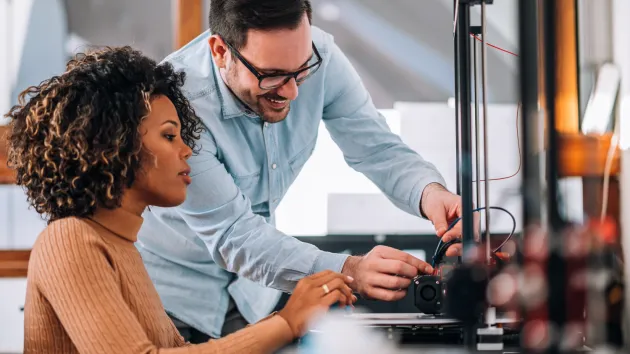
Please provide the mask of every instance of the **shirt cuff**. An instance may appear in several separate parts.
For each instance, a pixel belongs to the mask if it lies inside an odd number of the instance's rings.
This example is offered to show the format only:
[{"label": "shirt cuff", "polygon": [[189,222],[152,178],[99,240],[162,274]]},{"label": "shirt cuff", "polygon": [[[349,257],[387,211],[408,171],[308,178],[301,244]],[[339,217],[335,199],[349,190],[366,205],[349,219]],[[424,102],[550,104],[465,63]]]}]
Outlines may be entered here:
[{"label": "shirt cuff", "polygon": [[312,268],[310,274],[315,274],[325,270],[331,270],[340,274],[347,259],[351,255],[345,254],[340,254],[321,251],[315,260]]},{"label": "shirt cuff", "polygon": [[446,189],[446,182],[439,174],[434,176],[428,177],[422,179],[418,182],[413,190],[411,197],[410,208],[414,211],[414,215],[418,216],[422,218],[427,219],[423,214],[421,210],[421,200],[424,190],[428,185],[433,183],[437,183],[441,185]]}]

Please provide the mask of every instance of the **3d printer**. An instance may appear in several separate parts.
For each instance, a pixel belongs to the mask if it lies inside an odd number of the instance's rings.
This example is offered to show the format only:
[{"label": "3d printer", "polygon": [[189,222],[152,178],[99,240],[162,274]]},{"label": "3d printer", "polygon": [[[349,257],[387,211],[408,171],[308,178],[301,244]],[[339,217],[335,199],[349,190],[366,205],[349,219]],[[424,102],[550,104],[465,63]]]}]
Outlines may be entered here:
[{"label": "3d printer", "polygon": [[[513,215],[505,209],[500,207],[489,207],[489,209],[504,211],[512,220],[513,226],[511,231],[500,244],[492,250],[490,258],[485,264],[487,268],[482,275],[470,278],[449,280],[458,273],[453,273],[454,268],[461,267],[461,262],[451,265],[444,263],[446,252],[452,245],[462,243],[458,238],[447,242],[440,241],[431,260],[431,264],[434,269],[434,273],[430,275],[420,275],[413,280],[414,288],[414,303],[421,312],[427,314],[454,314],[461,317],[466,309],[470,309],[474,312],[483,312],[483,308],[474,309],[485,302],[485,296],[463,296],[464,299],[470,300],[470,304],[460,300],[454,303],[448,303],[447,298],[450,291],[448,286],[449,282],[452,291],[469,291],[471,295],[476,294],[485,295],[485,289],[488,279],[499,273],[510,260],[510,255],[499,250],[512,238],[516,229],[516,221]],[[449,231],[460,220],[456,219],[450,226]],[[486,208],[477,208],[473,212],[480,212]],[[470,279],[478,279],[478,281],[469,282]]]},{"label": "3d printer", "polygon": [[[520,0],[520,59],[522,120],[523,186],[524,225],[516,253],[510,256],[500,252],[503,244],[491,249],[489,210],[497,208],[490,206],[488,195],[490,187],[486,178],[482,195],[479,177],[473,182],[473,161],[476,161],[476,176],[481,176],[480,155],[483,149],[484,176],[488,176],[487,130],[479,131],[479,118],[487,117],[485,7],[494,2],[487,0],[454,0],[455,70],[457,157],[457,193],[462,196],[462,219],[462,239],[439,244],[432,259],[434,274],[416,277],[413,282],[415,305],[421,313],[459,320],[464,329],[463,342],[469,349],[503,349],[501,336],[505,333],[496,321],[496,309],[487,297],[490,281],[511,265],[517,266],[521,283],[514,296],[518,298],[519,348],[527,350],[559,352],[583,349],[585,345],[605,345],[617,348],[623,345],[621,322],[623,285],[620,260],[609,237],[604,235],[605,221],[596,222],[592,220],[585,225],[575,225],[567,221],[559,210],[560,147],[569,139],[557,130],[558,100],[558,39],[555,28],[561,15],[559,2]],[[463,247],[463,258],[451,266],[443,262],[447,248],[460,241]],[[485,210],[485,235],[479,239],[473,223],[473,213]],[[470,26],[470,8],[481,4],[481,26]],[[477,45],[471,46],[471,36],[481,41],[481,80],[477,79]],[[483,114],[479,114],[479,80],[481,84]],[[596,278],[603,282],[598,285],[588,279]],[[483,256],[479,258],[474,249],[481,249]],[[484,137],[482,150],[479,143],[481,133]],[[473,205],[486,206],[473,210]],[[474,103],[474,115],[469,103]],[[514,231],[504,241],[512,237]]]}]

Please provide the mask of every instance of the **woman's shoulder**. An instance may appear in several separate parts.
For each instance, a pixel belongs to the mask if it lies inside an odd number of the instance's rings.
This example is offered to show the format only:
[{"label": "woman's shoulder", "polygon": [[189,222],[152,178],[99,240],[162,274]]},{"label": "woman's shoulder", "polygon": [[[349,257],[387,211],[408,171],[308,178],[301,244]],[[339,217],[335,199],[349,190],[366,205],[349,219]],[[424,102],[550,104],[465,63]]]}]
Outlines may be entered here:
[{"label": "woman's shoulder", "polygon": [[68,217],[56,220],[48,224],[46,228],[41,232],[36,241],[32,251],[32,255],[40,253],[55,253],[66,252],[71,249],[91,247],[100,243],[100,238],[95,230],[89,223],[87,219],[75,217]]},{"label": "woman's shoulder", "polygon": [[106,244],[91,225],[88,219],[73,217],[68,217],[51,222],[38,237],[32,249],[29,262],[28,277],[39,283],[47,283],[47,279],[51,277],[58,278],[61,274],[65,277],[74,277],[96,267],[102,259],[109,260],[111,256]]}]

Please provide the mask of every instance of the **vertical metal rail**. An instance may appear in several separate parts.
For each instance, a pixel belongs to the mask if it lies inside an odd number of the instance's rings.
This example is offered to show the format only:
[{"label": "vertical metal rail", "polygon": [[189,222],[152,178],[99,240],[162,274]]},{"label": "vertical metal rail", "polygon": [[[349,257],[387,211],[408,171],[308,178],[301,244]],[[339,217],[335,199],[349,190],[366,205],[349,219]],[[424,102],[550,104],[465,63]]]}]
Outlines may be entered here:
[{"label": "vertical metal rail", "polygon": [[[481,163],[480,146],[481,143],[479,134],[480,128],[479,97],[478,86],[478,67],[477,60],[478,56],[477,51],[478,46],[476,37],[472,37],[473,51],[473,64],[474,108],[475,112],[474,116],[475,124],[475,173],[476,177],[475,186],[476,201],[475,208],[481,207],[481,182],[482,176],[480,167]],[[481,237],[481,223],[479,223],[476,231]],[[478,33],[474,32],[472,33],[476,35]]]},{"label": "vertical metal rail", "polygon": [[[528,247],[530,237],[535,237],[531,232],[541,225],[543,220],[542,209],[542,203],[541,156],[539,139],[541,132],[539,114],[539,81],[541,69],[539,65],[539,2],[531,0],[519,0],[519,46],[520,90],[522,109],[522,117],[521,122],[523,161],[522,169],[523,177],[522,191],[523,201],[523,236],[518,247],[522,250],[517,255],[521,273],[528,282],[531,275],[524,272],[531,265],[536,265],[537,260],[531,258]],[[547,321],[546,307],[542,306],[535,307],[529,302],[527,297],[520,297],[519,308],[524,321],[523,328],[530,328],[535,324]],[[530,331],[523,331],[522,343],[525,351],[539,351],[535,343],[535,334]]]},{"label": "vertical metal rail", "polygon": [[483,0],[481,6],[482,49],[481,53],[482,69],[482,75],[483,115],[484,120],[483,127],[483,140],[484,144],[483,148],[484,156],[484,173],[485,223],[486,259],[489,265],[491,261],[490,219],[490,212],[489,208],[490,204],[489,197],[490,190],[489,181],[489,175],[488,140],[488,123],[487,76],[487,48],[485,40],[486,38],[486,4]]},{"label": "vertical metal rail", "polygon": [[457,40],[457,34],[456,30],[458,23],[459,0],[453,0],[454,6],[454,12],[453,16],[455,25],[454,30],[454,52],[453,54],[455,59],[454,66],[454,82],[455,88],[454,92],[455,104],[455,117],[456,123],[455,128],[456,150],[456,194],[461,195],[461,189],[462,185],[461,176],[461,169],[460,165],[461,161],[461,149],[460,138],[461,120],[460,113],[461,101],[459,93],[459,78],[460,74],[459,63],[457,59],[460,55],[459,47],[459,43]]},{"label": "vertical metal rail", "polygon": [[[520,0],[519,8],[520,18],[519,24],[520,72],[520,90],[522,109],[521,129],[522,135],[523,167],[522,165],[523,181],[522,193],[523,199],[523,223],[525,231],[529,225],[540,225],[542,212],[540,196],[541,196],[540,169],[540,162],[538,138],[540,132],[538,124],[539,120],[538,105],[539,92],[538,71],[538,46],[537,39],[538,11],[536,1],[526,0]],[[528,234],[524,233],[524,239]]]},{"label": "vertical metal rail", "polygon": [[546,106],[546,141],[547,145],[546,164],[547,196],[546,200],[549,226],[547,238],[549,250],[548,266],[546,274],[547,285],[549,290],[548,301],[549,328],[548,335],[552,336],[548,352],[553,353],[560,353],[559,333],[563,333],[566,315],[566,268],[561,249],[562,241],[562,231],[565,226],[558,209],[558,168],[559,164],[558,153],[558,134],[556,129],[557,79],[556,73],[557,53],[556,19],[558,15],[555,1],[542,1],[544,51],[543,56],[545,72],[544,83]]},{"label": "vertical metal rail", "polygon": [[459,85],[458,83],[460,113],[461,135],[461,153],[460,162],[461,184],[462,210],[462,240],[464,252],[464,262],[471,247],[474,247],[472,169],[472,149],[471,104],[472,100],[471,95],[471,70],[470,25],[470,4],[466,1],[461,1],[459,5],[458,21],[455,40],[458,44],[458,54],[456,57],[456,64],[459,68]]},{"label": "vertical metal rail", "polygon": [[[471,250],[474,246],[473,200],[472,165],[472,155],[471,82],[470,14],[470,2],[465,0],[459,0],[458,7],[455,41],[457,48],[455,59],[455,65],[457,72],[458,105],[460,110],[459,120],[460,126],[461,153],[459,163],[459,172],[461,176],[462,218],[462,235],[463,257],[464,263],[470,263],[472,255]],[[469,349],[475,349],[475,323],[466,323],[464,330],[464,345]]]}]

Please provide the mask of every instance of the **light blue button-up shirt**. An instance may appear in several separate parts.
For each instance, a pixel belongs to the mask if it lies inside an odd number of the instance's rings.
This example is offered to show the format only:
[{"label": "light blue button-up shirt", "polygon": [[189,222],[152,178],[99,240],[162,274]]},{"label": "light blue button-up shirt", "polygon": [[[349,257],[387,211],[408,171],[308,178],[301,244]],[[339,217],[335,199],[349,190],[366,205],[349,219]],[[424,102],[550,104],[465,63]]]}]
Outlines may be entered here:
[{"label": "light blue button-up shirt", "polygon": [[325,252],[282,233],[274,227],[274,211],[314,150],[319,126],[322,121],[343,153],[348,165],[370,178],[398,208],[420,217],[420,198],[425,185],[434,182],[446,185],[435,167],[421,158],[390,131],[383,116],[379,114],[355,70],[333,40],[332,36],[313,26],[313,40],[323,59],[320,69],[299,87],[299,96],[292,102],[289,116],[280,123],[266,124],[237,100],[225,85],[213,61],[208,43],[210,34],[206,32],[165,59],[186,74],[185,93],[207,129],[200,138],[201,152],[190,159],[192,181],[186,201],[177,208],[152,208],[144,214],[145,221],[139,235],[138,247],[167,311],[182,321],[214,337],[219,337],[231,295],[242,314],[250,322],[257,321],[269,313],[277,303],[281,291],[290,292],[301,278],[326,269],[340,272],[347,256]]}]

